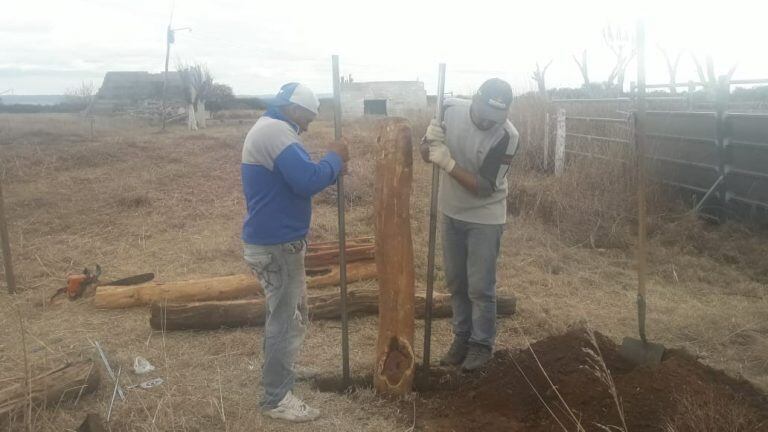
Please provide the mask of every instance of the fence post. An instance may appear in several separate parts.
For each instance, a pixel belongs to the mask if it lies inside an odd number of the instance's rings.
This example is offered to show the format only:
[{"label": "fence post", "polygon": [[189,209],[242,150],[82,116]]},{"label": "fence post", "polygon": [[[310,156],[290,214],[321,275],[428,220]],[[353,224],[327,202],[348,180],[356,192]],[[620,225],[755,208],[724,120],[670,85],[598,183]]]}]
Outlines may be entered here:
[{"label": "fence post", "polygon": [[16,290],[16,285],[15,276],[13,270],[10,244],[5,215],[2,186],[2,181],[0,181],[0,242],[2,249],[5,276],[8,292],[10,294],[14,294]]},{"label": "fence post", "polygon": [[688,85],[688,111],[693,111],[694,109],[694,95],[696,88],[696,87],[693,82],[689,80]]},{"label": "fence post", "polygon": [[543,163],[543,168],[544,172],[548,172],[549,160],[549,155],[550,137],[549,139],[550,119],[549,110],[548,107],[545,113],[544,124]]},{"label": "fence post", "polygon": [[721,223],[725,221],[727,213],[725,209],[728,199],[727,167],[729,163],[728,150],[726,147],[726,134],[727,136],[726,114],[730,90],[729,76],[723,75],[719,77],[715,91],[716,101],[716,133],[717,145],[718,167],[718,173],[722,180],[720,183],[720,189],[716,195],[719,208],[717,216]]},{"label": "fence post", "polygon": [[566,110],[560,107],[557,112],[557,126],[556,137],[555,160],[555,175],[558,176],[562,175],[564,168],[565,157],[566,123]]}]

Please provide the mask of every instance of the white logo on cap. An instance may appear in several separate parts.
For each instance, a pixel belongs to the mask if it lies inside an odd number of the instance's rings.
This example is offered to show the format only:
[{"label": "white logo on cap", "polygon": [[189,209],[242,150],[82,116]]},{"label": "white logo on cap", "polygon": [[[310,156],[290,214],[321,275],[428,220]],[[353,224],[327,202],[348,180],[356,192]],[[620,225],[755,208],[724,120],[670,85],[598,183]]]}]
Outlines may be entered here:
[{"label": "white logo on cap", "polygon": [[499,109],[505,109],[507,108],[506,104],[494,99],[488,99],[487,103],[492,106]]}]

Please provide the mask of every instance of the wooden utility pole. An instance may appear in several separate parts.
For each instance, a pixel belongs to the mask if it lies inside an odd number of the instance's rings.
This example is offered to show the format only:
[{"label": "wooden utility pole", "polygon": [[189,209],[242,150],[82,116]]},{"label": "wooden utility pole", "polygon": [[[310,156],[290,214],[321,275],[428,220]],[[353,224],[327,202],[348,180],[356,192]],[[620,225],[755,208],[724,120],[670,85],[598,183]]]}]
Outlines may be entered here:
[{"label": "wooden utility pole", "polygon": [[168,73],[169,61],[170,47],[175,41],[175,32],[179,30],[192,30],[188,27],[172,29],[170,23],[168,24],[166,38],[166,52],[164,74],[162,94],[161,116],[162,120],[162,130],[165,130],[166,126],[166,109],[167,89]]},{"label": "wooden utility pole", "polygon": [[2,183],[0,180],[0,241],[2,249],[5,276],[8,292],[10,294],[14,294],[16,291],[16,283],[13,269],[8,230],[7,229],[7,223],[5,214],[3,192],[2,187]]},{"label": "wooden utility pole", "polygon": [[169,24],[167,29],[166,42],[166,52],[164,74],[162,94],[161,117],[162,115],[162,130],[165,130],[166,126],[166,105],[167,89],[168,73],[169,61],[170,47],[174,40],[174,33]]},{"label": "wooden utility pole", "polygon": [[413,249],[410,225],[410,198],[412,179],[412,154],[411,129],[406,119],[392,118],[383,121],[379,129],[376,150],[375,187],[376,262],[379,275],[379,328],[375,359],[374,386],[381,393],[399,396],[407,394],[412,390],[415,368],[415,359],[413,347],[414,335],[415,305]]}]

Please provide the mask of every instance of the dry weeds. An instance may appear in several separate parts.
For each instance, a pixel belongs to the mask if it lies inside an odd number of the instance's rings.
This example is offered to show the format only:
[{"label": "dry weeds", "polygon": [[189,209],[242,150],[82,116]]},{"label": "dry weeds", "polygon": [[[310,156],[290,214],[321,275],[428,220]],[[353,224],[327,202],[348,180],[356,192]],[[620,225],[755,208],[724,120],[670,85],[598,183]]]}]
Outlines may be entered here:
[{"label": "dry weeds", "polygon": [[[261,328],[160,334],[149,329],[147,309],[96,311],[85,299],[55,307],[45,306],[45,298],[63,283],[65,274],[99,262],[105,269],[104,279],[154,271],[160,281],[245,272],[239,237],[243,209],[239,181],[240,146],[251,121],[216,123],[196,134],[175,126],[165,135],[137,122],[98,118],[94,142],[88,140],[89,123],[76,116],[1,116],[0,121],[0,174],[4,183],[17,278],[23,293],[12,298],[0,293],[0,383],[24,377],[24,357],[15,308],[24,314],[30,366],[35,371],[55,361],[94,356],[89,340],[100,340],[113,361],[123,366],[126,387],[144,380],[127,371],[135,355],[150,359],[166,384],[151,390],[130,390],[127,402],[115,402],[111,430],[154,431],[185,430],[324,430],[353,431],[406,430],[414,415],[368,391],[343,396],[316,392],[301,383],[296,392],[323,410],[323,418],[315,424],[294,427],[261,418],[258,411]],[[632,197],[623,189],[598,189],[588,176],[555,180],[536,173],[521,156],[511,178],[515,214],[509,219],[500,264],[499,291],[519,295],[519,315],[499,321],[499,345],[524,347],[514,325],[535,339],[564,331],[566,326],[587,316],[592,327],[614,338],[636,333],[632,252]],[[668,211],[656,212],[650,245],[649,337],[668,346],[687,348],[705,362],[768,388],[768,318],[765,235],[734,226],[709,226]],[[369,144],[373,142],[371,121],[346,122],[345,133],[352,142],[353,163],[347,184],[348,235],[372,234]],[[106,413],[113,386],[104,384],[96,394],[83,397],[76,407],[64,404],[54,409],[32,411],[34,430],[53,431],[76,427],[88,412]],[[411,215],[419,286],[424,284],[430,168],[415,158]],[[300,360],[322,371],[340,371],[340,329],[337,321],[314,322]],[[352,374],[362,375],[371,370],[377,319],[353,318],[350,327]],[[330,190],[317,199],[311,238],[329,240],[336,237],[335,195]],[[319,155],[332,135],[332,124],[320,121],[305,137],[312,152]],[[435,358],[451,339],[449,320],[438,320],[433,327]],[[414,125],[414,136],[421,136],[426,122]],[[422,323],[418,322],[416,346],[421,346]],[[24,428],[23,418],[17,417],[12,430]]]}]

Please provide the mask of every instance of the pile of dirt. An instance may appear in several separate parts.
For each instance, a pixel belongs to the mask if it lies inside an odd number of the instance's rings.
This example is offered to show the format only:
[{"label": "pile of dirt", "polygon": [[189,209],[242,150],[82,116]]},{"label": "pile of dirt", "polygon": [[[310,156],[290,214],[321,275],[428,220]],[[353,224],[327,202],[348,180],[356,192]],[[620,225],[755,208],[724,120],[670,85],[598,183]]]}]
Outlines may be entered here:
[{"label": "pile of dirt", "polygon": [[746,381],[738,380],[705,366],[684,351],[668,350],[661,365],[654,369],[647,367],[633,367],[619,355],[617,345],[599,333],[590,333],[580,328],[533,343],[530,350],[498,351],[484,372],[460,377],[454,385],[443,388],[439,385],[421,393],[417,411],[417,426],[424,431],[577,431],[576,421],[587,431],[622,430],[622,423],[616,403],[609,389],[610,378],[600,377],[600,356],[609,370],[624,413],[627,429],[633,432],[656,431],[759,431],[768,429],[768,397]]}]

